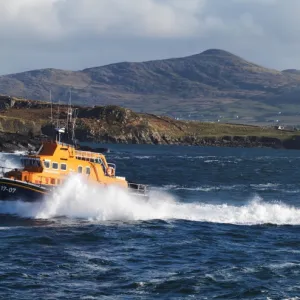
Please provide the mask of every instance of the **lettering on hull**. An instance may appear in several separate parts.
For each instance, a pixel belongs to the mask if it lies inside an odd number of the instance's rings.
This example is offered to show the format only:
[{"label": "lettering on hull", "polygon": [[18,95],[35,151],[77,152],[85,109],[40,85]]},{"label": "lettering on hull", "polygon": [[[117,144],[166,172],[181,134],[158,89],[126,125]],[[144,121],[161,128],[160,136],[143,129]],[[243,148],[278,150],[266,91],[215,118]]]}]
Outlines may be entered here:
[{"label": "lettering on hull", "polygon": [[15,193],[17,189],[12,187],[8,187],[5,185],[0,185],[0,189],[2,192],[6,192],[14,194]]},{"label": "lettering on hull", "polygon": [[31,185],[20,182],[12,181],[14,182],[0,182],[0,201],[21,200],[28,202],[34,202],[40,200],[42,200],[44,195],[48,193],[49,191],[43,188],[35,186],[31,184]]}]

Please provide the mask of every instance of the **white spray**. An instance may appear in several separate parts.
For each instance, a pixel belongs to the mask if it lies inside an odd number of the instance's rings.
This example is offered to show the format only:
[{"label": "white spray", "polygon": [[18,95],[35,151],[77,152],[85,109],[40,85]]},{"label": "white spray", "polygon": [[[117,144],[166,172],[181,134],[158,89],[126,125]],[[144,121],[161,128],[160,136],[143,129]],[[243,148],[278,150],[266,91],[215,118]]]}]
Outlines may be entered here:
[{"label": "white spray", "polygon": [[18,168],[21,166],[20,161],[20,155],[22,155],[25,153],[22,151],[18,151],[14,153],[0,153],[0,167],[4,169],[4,171],[8,171],[9,169]]},{"label": "white spray", "polygon": [[280,203],[267,203],[258,197],[256,197],[246,204],[242,206],[237,206],[225,204],[209,204],[198,202],[190,203],[186,203],[178,201],[171,195],[167,193],[159,191],[152,192],[149,199],[142,199],[134,197],[122,189],[114,187],[104,188],[89,184],[79,175],[73,175],[57,191],[40,203],[25,203],[20,201],[14,202],[0,202],[0,213],[16,214],[21,216],[42,219],[48,219],[56,217],[63,216],[70,218],[81,218],[88,220],[101,222],[111,220],[132,221],[141,220],[161,219],[165,220],[178,219],[206,222],[238,224],[242,225],[263,224],[267,223],[274,224],[300,224],[300,209]]}]

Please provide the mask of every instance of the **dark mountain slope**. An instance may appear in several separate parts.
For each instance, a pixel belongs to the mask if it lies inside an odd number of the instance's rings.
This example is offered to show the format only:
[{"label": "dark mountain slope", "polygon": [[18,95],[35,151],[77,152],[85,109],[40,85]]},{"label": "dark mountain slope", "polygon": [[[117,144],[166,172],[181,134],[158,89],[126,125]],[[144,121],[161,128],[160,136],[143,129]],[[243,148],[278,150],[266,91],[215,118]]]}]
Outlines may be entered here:
[{"label": "dark mountain slope", "polygon": [[295,101],[293,90],[300,86],[300,77],[289,71],[282,72],[262,67],[223,50],[211,49],[198,54],[182,58],[176,58],[138,63],[125,62],[87,69],[80,71],[70,71],[51,69],[45,69],[0,76],[0,94],[35,99],[49,99],[49,92],[51,88],[53,99],[67,101],[67,93],[72,87],[72,98],[75,103],[87,105],[110,104],[122,105],[137,110],[144,110],[150,112],[161,112],[166,113],[170,111],[184,112],[189,110],[200,111],[247,100],[265,102],[272,106],[273,98],[276,103],[284,100],[286,102]]}]

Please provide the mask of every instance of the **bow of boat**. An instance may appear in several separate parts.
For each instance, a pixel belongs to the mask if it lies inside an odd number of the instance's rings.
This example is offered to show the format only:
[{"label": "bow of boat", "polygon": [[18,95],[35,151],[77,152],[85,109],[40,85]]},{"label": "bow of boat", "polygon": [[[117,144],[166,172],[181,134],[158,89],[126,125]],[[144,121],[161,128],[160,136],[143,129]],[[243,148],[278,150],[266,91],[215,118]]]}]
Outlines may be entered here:
[{"label": "bow of boat", "polygon": [[28,202],[35,202],[43,199],[44,196],[48,194],[50,190],[40,185],[12,179],[2,177],[0,180],[0,200],[5,201],[20,200]]}]

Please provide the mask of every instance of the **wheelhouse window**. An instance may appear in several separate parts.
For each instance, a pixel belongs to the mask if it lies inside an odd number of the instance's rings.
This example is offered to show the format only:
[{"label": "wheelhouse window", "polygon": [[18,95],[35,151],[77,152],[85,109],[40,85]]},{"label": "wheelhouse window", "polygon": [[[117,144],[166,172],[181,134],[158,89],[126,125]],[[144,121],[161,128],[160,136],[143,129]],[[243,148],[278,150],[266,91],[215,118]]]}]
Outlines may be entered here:
[{"label": "wheelhouse window", "polygon": [[58,169],[58,163],[54,162],[52,164],[52,168],[54,169]]},{"label": "wheelhouse window", "polygon": [[50,168],[50,161],[44,161],[44,167],[46,168]]},{"label": "wheelhouse window", "polygon": [[61,163],[60,168],[62,169],[60,170],[66,171],[67,169],[67,165],[65,163]]},{"label": "wheelhouse window", "polygon": [[86,167],[86,174],[89,175],[90,175],[90,167]]},{"label": "wheelhouse window", "polygon": [[80,173],[81,174],[83,170],[82,166],[78,166],[78,173]]},{"label": "wheelhouse window", "polygon": [[40,167],[41,165],[40,159],[38,158],[25,157],[21,158],[21,164],[25,167]]}]

